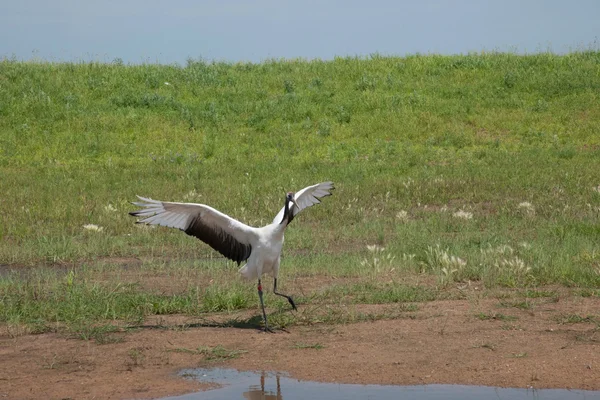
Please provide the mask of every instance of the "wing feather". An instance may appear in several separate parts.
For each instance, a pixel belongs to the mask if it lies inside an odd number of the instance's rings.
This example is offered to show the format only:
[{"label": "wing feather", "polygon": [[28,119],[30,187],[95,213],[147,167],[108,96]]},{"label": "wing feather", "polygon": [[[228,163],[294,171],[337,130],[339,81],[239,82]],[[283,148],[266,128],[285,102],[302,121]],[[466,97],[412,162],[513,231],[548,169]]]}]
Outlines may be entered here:
[{"label": "wing feather", "polygon": [[[320,203],[319,198],[325,197],[331,195],[331,192],[334,188],[334,183],[329,181],[309,186],[299,191],[295,194],[294,198],[299,207],[299,208],[293,205],[292,210],[294,216],[304,209]],[[275,217],[272,223],[280,223],[283,218],[285,207],[283,207]]]},{"label": "wing feather", "polygon": [[226,257],[239,263],[248,259],[258,238],[256,229],[240,222],[213,208],[203,204],[186,203],[164,202],[138,196],[141,201],[132,203],[142,208],[129,214],[131,215],[144,218],[137,221],[140,223],[163,226],[180,229],[186,233],[201,240]]}]

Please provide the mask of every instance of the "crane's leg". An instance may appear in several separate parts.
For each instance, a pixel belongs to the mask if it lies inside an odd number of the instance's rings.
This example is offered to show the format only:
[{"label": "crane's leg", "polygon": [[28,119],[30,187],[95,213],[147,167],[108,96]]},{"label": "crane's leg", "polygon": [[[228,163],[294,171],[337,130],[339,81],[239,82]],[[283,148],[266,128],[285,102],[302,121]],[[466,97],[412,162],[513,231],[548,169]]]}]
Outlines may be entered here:
[{"label": "crane's leg", "polygon": [[281,399],[282,398],[281,391],[280,381],[280,377],[277,373],[276,377],[277,391],[277,397]]},{"label": "crane's leg", "polygon": [[264,323],[264,328],[265,332],[273,332],[268,326],[266,313],[264,305],[263,297],[263,293],[262,288],[261,281],[259,278],[258,283],[258,293],[261,305]]},{"label": "crane's leg", "polygon": [[292,297],[281,293],[277,292],[277,278],[274,278],[274,286],[273,293],[279,296],[285,297],[288,300],[291,305],[293,309],[297,311],[297,308],[294,301]]}]

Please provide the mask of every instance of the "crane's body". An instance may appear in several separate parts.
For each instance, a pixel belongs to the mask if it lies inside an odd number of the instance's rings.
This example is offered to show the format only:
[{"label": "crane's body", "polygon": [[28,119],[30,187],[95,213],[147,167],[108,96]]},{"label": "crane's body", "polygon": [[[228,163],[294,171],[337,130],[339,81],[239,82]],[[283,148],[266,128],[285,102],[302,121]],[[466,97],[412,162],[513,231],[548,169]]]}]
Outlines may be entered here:
[{"label": "crane's body", "polygon": [[279,266],[280,262],[280,257],[284,241],[284,231],[288,224],[281,224],[273,223],[261,228],[256,228],[258,235],[258,239],[256,243],[256,251],[252,252],[245,265],[240,268],[239,272],[247,280],[257,279],[264,274],[270,274],[274,279],[278,277]]},{"label": "crane's body", "polygon": [[301,210],[319,203],[319,198],[329,196],[334,188],[332,182],[325,182],[304,188],[295,194],[291,192],[287,193],[284,206],[275,217],[271,224],[259,228],[248,226],[209,206],[202,204],[165,202],[139,197],[143,202],[132,203],[143,208],[130,214],[137,217],[145,217],[137,223],[153,224],[180,229],[189,235],[194,236],[206,243],[226,257],[238,263],[248,261],[240,269],[240,274],[247,279],[258,279],[258,292],[262,309],[265,331],[270,331],[264,307],[261,279],[263,274],[270,274],[274,279],[274,294],[287,298],[294,310],[296,306],[292,297],[277,292],[277,280],[280,264],[280,257],[284,240],[284,232],[288,225]]}]

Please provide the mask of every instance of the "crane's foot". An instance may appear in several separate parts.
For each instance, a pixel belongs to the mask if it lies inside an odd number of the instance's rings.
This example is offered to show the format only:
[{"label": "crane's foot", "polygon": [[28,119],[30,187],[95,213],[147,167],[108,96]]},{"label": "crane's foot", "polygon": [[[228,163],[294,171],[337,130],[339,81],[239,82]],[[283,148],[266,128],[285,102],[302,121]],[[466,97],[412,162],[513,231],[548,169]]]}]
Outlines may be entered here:
[{"label": "crane's foot", "polygon": [[268,327],[264,327],[259,331],[266,333],[276,333],[272,328]]},{"label": "crane's foot", "polygon": [[293,310],[297,311],[297,308],[295,303],[292,297],[291,296],[287,296],[287,298],[292,307]]},{"label": "crane's foot", "polygon": [[276,295],[286,298],[292,307],[293,310],[297,311],[297,308],[295,303],[292,297],[278,292],[277,289],[277,278],[275,278],[274,281],[273,293]]},{"label": "crane's foot", "polygon": [[259,331],[265,333],[270,333],[274,334],[282,332],[289,333],[290,333],[286,328],[282,328],[274,329],[270,327],[267,326],[260,329]]}]

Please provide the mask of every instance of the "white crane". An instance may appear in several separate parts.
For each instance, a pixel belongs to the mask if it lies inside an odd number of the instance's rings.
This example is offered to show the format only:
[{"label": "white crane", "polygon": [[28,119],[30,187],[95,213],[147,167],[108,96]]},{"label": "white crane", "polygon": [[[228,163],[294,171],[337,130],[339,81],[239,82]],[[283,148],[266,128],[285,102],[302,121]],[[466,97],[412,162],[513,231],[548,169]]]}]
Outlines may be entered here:
[{"label": "white crane", "polygon": [[261,280],[262,274],[270,274],[274,279],[273,293],[286,298],[294,310],[298,310],[291,296],[277,292],[277,280],[280,264],[280,258],[286,227],[300,211],[313,205],[320,203],[320,198],[331,195],[330,191],[334,189],[333,182],[324,182],[304,188],[295,194],[291,191],[286,194],[284,206],[275,217],[271,224],[258,228],[249,226],[207,205],[190,203],[164,202],[137,196],[142,201],[131,203],[144,209],[129,213],[136,217],[144,217],[137,223],[142,223],[177,228],[201,240],[226,257],[238,263],[249,260],[239,271],[246,279],[258,279],[258,293],[262,310],[265,331],[270,331],[264,306]]}]

